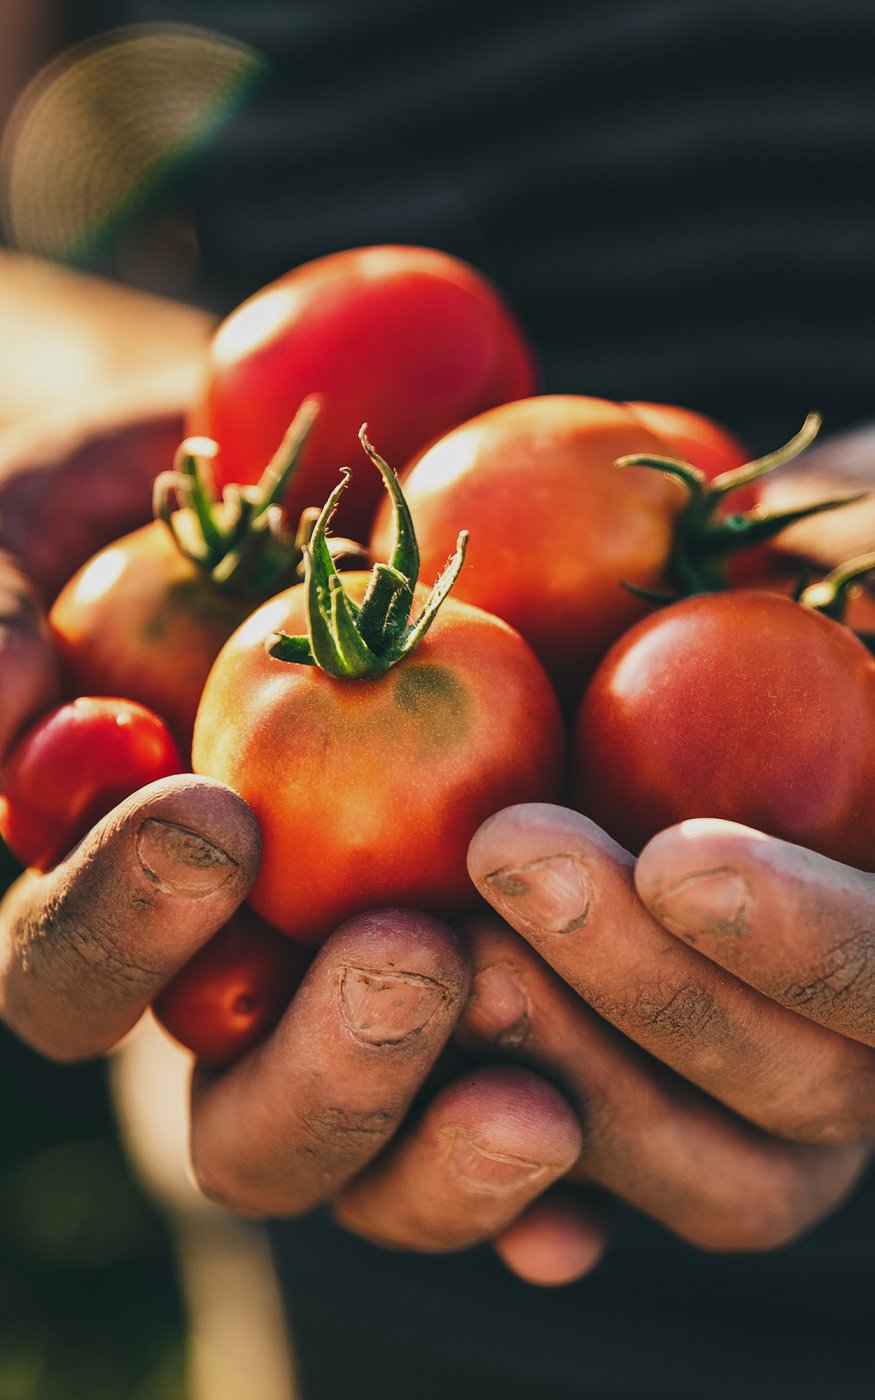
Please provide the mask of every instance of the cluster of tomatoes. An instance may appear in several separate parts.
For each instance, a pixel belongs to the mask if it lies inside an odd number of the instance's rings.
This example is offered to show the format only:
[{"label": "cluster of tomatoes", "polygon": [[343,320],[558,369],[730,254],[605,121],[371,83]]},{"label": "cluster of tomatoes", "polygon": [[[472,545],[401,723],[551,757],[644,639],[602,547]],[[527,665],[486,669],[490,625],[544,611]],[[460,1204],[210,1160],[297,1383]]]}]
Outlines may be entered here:
[{"label": "cluster of tomatoes", "polygon": [[[203,394],[172,470],[157,479],[157,520],[101,551],[60,592],[49,617],[73,699],[22,736],[5,769],[0,831],[23,862],[48,870],[123,796],[186,767],[231,785],[251,806],[263,831],[263,863],[245,909],[166,986],[155,1007],[159,1020],[202,1059],[217,1065],[238,1055],[274,1024],[305,969],[309,951],[346,917],[374,906],[413,905],[450,918],[473,904],[465,854],[473,832],[492,812],[517,801],[570,801],[633,852],[660,828],[694,814],[732,818],[871,870],[875,848],[870,790],[875,745],[875,659],[838,617],[852,574],[792,598],[761,545],[790,519],[755,507],[756,480],[811,439],[811,425],[781,454],[754,464],[734,436],[699,413],[669,406],[539,394],[533,353],[499,294],[469,267],[431,249],[377,248],[334,255],[294,271],[235,310],[213,338]],[[764,567],[762,587],[727,587],[733,555],[744,544]]]}]

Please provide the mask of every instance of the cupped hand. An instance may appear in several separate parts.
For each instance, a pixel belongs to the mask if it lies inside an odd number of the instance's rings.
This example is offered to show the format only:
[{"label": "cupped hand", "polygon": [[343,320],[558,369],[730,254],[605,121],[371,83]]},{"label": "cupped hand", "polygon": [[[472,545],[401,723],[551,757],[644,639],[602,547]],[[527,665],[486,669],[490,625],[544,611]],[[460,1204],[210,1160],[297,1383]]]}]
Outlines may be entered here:
[{"label": "cupped hand", "polygon": [[508,809],[484,823],[470,847],[469,867],[476,885],[506,923],[487,916],[472,923],[473,992],[460,1028],[468,1044],[497,1046],[506,1056],[547,1074],[562,1087],[583,1125],[583,1148],[573,1175],[609,1189],[699,1247],[721,1250],[756,1250],[780,1246],[814,1225],[850,1192],[869,1160],[875,1132],[875,957],[871,936],[875,879],[728,823],[690,822],[659,835],[635,861],[582,815],[558,807],[532,805]]}]

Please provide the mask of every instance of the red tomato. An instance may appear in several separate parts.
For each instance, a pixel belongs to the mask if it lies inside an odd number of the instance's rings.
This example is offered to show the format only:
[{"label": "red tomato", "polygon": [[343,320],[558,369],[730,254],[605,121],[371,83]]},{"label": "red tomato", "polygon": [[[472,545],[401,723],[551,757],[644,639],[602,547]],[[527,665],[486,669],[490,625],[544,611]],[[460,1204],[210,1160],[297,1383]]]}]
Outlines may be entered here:
[{"label": "red tomato", "polygon": [[[667,445],[646,430],[628,406],[580,396],[543,396],[499,406],[454,430],[425,452],[403,478],[404,491],[414,519],[425,577],[435,576],[450,555],[461,527],[471,532],[466,564],[455,586],[454,596],[501,616],[526,638],[563,694],[576,698],[603,653],[649,606],[623,586],[626,582],[657,591],[666,589],[665,568],[671,548],[676,517],[685,504],[685,494],[675,482],[647,468],[618,469],[613,463],[624,454],[668,455]],[[379,514],[372,542],[374,556],[384,557],[393,532],[388,502]]]},{"label": "red tomato", "polygon": [[[306,589],[300,586],[276,597],[246,621],[224,647],[207,681],[196,722],[193,749],[194,770],[227,783],[248,800],[264,836],[262,865],[250,897],[253,907],[273,925],[298,940],[315,943],[352,914],[382,905],[411,905],[448,917],[477,904],[466,869],[466,848],[477,826],[494,811],[515,801],[556,800],[561,796],[564,740],[556,698],[540,665],[518,634],[491,615],[449,599],[414,652],[378,679],[334,680],[316,666],[288,664],[270,655],[265,641],[279,629],[295,635],[306,631]],[[352,598],[361,600],[369,576],[349,573],[343,579]]]},{"label": "red tomato", "polygon": [[122,699],[81,697],[48,713],[23,734],[6,764],[4,792],[0,799],[0,834],[21,863],[44,871],[50,868],[68,853],[95,823],[136,790],[160,778],[182,771],[182,760],[161,718],[141,705]]},{"label": "red tomato", "polygon": [[203,1062],[217,1068],[237,1058],[268,1034],[279,1020],[304,975],[309,961],[305,950],[271,928],[244,906],[235,915],[164,988],[153,1004],[153,1014],[168,1033]]},{"label": "red tomato", "polygon": [[704,415],[680,406],[653,403],[629,402],[626,406],[631,409],[647,429],[663,440],[670,449],[670,455],[675,455],[699,468],[709,480],[723,473],[745,465],[750,459],[750,454],[738,439],[723,426]]},{"label": "red tomato", "polygon": [[[325,500],[364,420],[386,459],[399,468],[427,443],[470,416],[496,404],[532,393],[537,385],[533,358],[523,333],[493,287],[474,269],[447,254],[424,248],[387,246],[343,251],[305,264],[256,293],[225,320],[212,341],[201,400],[193,414],[190,431],[214,437],[222,449],[215,469],[219,482],[253,482],[275,449],[295,408],[308,394],[317,393],[324,407],[287,498],[288,515],[295,520],[302,509]],[[347,533],[366,532],[380,495],[379,478],[362,472],[351,486],[342,516]]]},{"label": "red tomato", "polygon": [[865,870],[875,870],[875,659],[847,628],[778,594],[739,591],[696,596],[660,611],[635,626],[607,655],[586,692],[576,726],[574,755],[575,805],[634,853],[660,829],[691,817],[717,817],[740,822]]},{"label": "red tomato", "polygon": [[183,752],[189,754],[195,713],[206,676],[225,640],[252,610],[254,602],[230,596],[212,587],[197,566],[179,552],[164,524],[156,520],[100,551],[74,575],[58,596],[49,614],[50,626],[61,657],[66,689],[70,694],[123,693],[157,711],[166,720]]}]

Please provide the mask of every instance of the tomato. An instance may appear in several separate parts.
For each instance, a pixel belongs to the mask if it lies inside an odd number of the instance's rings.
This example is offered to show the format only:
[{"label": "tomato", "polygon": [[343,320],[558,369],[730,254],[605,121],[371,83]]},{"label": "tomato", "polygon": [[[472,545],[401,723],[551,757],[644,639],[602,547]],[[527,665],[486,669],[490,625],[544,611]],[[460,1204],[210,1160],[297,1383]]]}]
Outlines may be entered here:
[{"label": "tomato", "polygon": [[[308,588],[298,586],[270,601],[248,619],[223,648],[207,681],[196,721],[193,746],[194,770],[227,783],[247,800],[259,821],[263,839],[263,861],[249,900],[272,925],[298,940],[314,944],[351,915],[378,906],[409,904],[448,918],[476,904],[476,896],[466,872],[466,848],[476,828],[488,815],[511,802],[557,799],[561,795],[564,739],[556,698],[538,661],[518,634],[490,614],[448,599],[417,649],[377,679],[336,680],[316,666],[287,663],[270,654],[269,640],[277,632],[306,633]],[[352,597],[361,602],[369,576],[350,573],[342,577]]]},{"label": "tomato", "polygon": [[[401,466],[427,443],[482,409],[535,392],[536,377],[532,354],[519,326],[493,287],[475,269],[444,253],[425,248],[390,246],[347,250],[305,264],[257,292],[222,323],[211,342],[201,398],[191,417],[191,431],[215,438],[222,446],[216,469],[219,482],[252,482],[274,449],[295,407],[307,394],[318,393],[324,407],[287,500],[290,518],[326,498],[364,420],[392,466]],[[348,533],[366,532],[381,491],[377,478],[363,472],[353,485],[343,511]]]},{"label": "tomato", "polygon": [[[563,694],[578,697],[589,674],[613,641],[649,609],[624,583],[662,592],[668,587],[665,574],[676,520],[686,498],[676,483],[645,468],[618,469],[614,460],[625,454],[671,455],[665,443],[646,430],[628,406],[580,396],[543,396],[499,406],[456,429],[426,451],[403,477],[403,487],[415,522],[425,575],[432,576],[442,567],[462,526],[470,531],[468,557],[454,596],[498,615],[524,635]],[[385,553],[391,534],[390,512],[382,509],[371,541],[374,553]]]},{"label": "tomato", "polygon": [[875,870],[875,659],[846,627],[777,594],[742,590],[692,597],[644,619],[613,647],[594,676],[580,708],[574,742],[575,805],[635,853],[656,831],[690,817],[712,817],[738,821],[862,869]]},{"label": "tomato", "polygon": [[123,699],[81,697],[49,712],[24,733],[8,759],[0,805],[0,834],[21,863],[44,871],[52,867],[111,809],[142,786],[182,770],[182,759],[161,718],[141,705]]},{"label": "tomato", "polygon": [[153,1004],[153,1014],[166,1031],[205,1064],[220,1067],[235,1059],[267,1035],[281,1017],[305,973],[309,960],[305,950],[266,925],[244,905],[226,926],[218,932],[164,988]]},{"label": "tomato", "polygon": [[163,523],[154,521],[102,550],[78,571],[57,597],[48,619],[62,662],[66,690],[72,694],[103,692],[126,694],[160,713],[170,726],[182,751],[188,754],[196,709],[206,676],[223,643],[252,609],[252,603],[212,589],[197,566],[179,552]]},{"label": "tomato", "polygon": [[700,469],[709,480],[722,473],[742,466],[749,460],[750,454],[738,439],[723,426],[706,416],[690,409],[674,405],[638,402],[630,402],[625,406],[633,411],[646,428],[666,443],[672,454]]},{"label": "tomato", "polygon": [[[49,622],[62,662],[68,693],[121,693],[158,711],[170,725],[184,753],[188,754],[196,709],[206,676],[222,644],[254,607],[296,577],[301,556],[294,540],[276,520],[280,513],[276,502],[295,466],[316,412],[313,403],[304,403],[258,485],[221,502],[209,478],[209,462],[217,447],[211,441],[188,439],[179,447],[175,471],[161,474],[155,487],[159,518],[103,549],[84,565],[62,589],[50,611]],[[186,502],[184,508],[172,510],[174,497]]]}]

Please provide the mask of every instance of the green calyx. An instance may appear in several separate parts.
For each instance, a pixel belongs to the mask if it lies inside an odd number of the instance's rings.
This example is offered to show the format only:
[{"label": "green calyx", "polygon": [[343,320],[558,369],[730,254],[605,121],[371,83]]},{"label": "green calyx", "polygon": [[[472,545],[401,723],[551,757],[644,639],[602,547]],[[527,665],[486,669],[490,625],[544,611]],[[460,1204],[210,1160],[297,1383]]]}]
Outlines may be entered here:
[{"label": "green calyx", "polygon": [[[265,597],[300,578],[303,572],[303,549],[319,512],[305,511],[295,531],[288,529],[281,504],[319,412],[318,400],[310,397],[301,406],[278,449],[255,486],[228,486],[220,498],[212,479],[211,462],[220,449],[217,443],[206,437],[186,438],[178,448],[173,470],[158,475],[153,495],[154,515],[167,526],[179,551],[203,573],[214,587],[232,595],[247,598]],[[351,541],[332,541],[337,554],[361,552]],[[180,528],[178,510],[187,512],[186,527]]]},{"label": "green calyx", "polygon": [[412,652],[427,632],[456,579],[464,561],[468,533],[459,534],[456,550],[414,621],[409,621],[421,562],[411,516],[396,475],[367,440],[365,424],[359,432],[360,443],[381,474],[393,506],[394,544],[389,562],[374,564],[361,605],[355,603],[346,593],[325,534],[346,488],[350,473],[345,468],[341,480],[330,495],[303,550],[308,628],[307,636],[291,636],[280,631],[267,640],[270,656],[285,662],[318,666],[328,675],[339,680],[375,679]]},{"label": "green calyx", "polygon": [[[862,581],[875,572],[875,553],[868,553],[841,564],[820,580],[805,587],[799,594],[797,602],[838,622],[844,622],[849,601],[862,590]],[[875,651],[875,634],[858,632],[857,635],[870,651]]]},{"label": "green calyx", "polygon": [[809,414],[799,432],[780,449],[708,481],[703,472],[688,463],[668,457],[637,455],[618,458],[617,467],[639,466],[657,470],[680,481],[688,492],[688,502],[678,522],[667,572],[675,592],[663,594],[627,585],[631,591],[654,602],[667,603],[696,594],[722,590],[726,585],[727,561],[731,555],[771,539],[787,527],[813,515],[853,503],[865,496],[865,492],[826,500],[791,510],[770,512],[756,506],[750,512],[720,513],[730,494],[757,481],[798,457],[815,439],[822,423],[819,414]]}]

